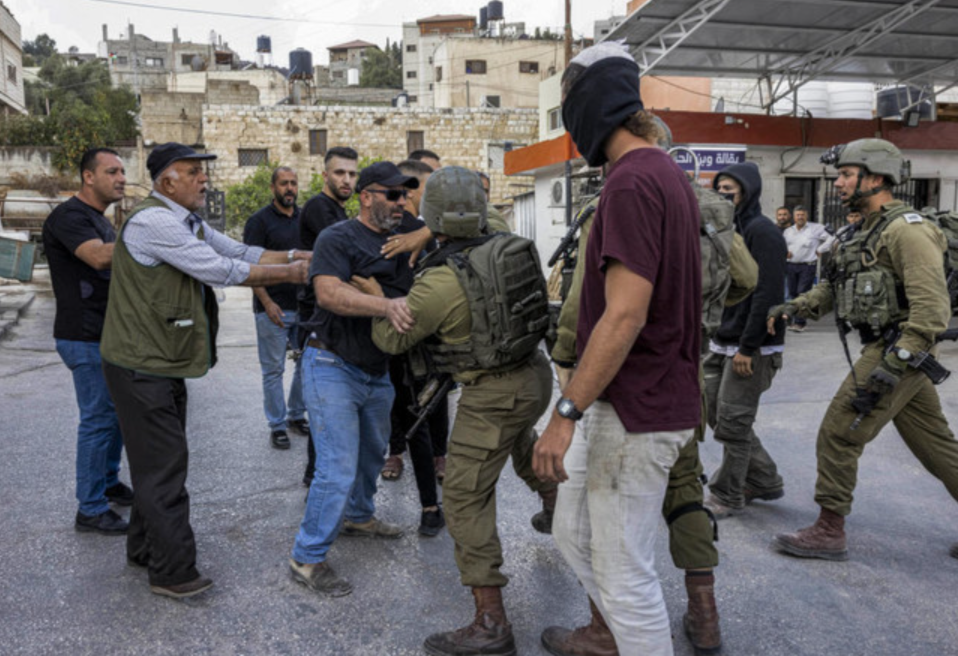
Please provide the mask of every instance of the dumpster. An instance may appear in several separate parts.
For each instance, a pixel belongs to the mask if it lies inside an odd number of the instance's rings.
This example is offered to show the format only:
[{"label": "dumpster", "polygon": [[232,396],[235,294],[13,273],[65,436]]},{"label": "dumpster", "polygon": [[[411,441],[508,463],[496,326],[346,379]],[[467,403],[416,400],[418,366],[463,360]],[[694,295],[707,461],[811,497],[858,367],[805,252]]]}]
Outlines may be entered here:
[{"label": "dumpster", "polygon": [[0,277],[16,279],[22,282],[28,282],[32,280],[34,263],[36,256],[36,244],[31,241],[22,241],[0,235]]}]

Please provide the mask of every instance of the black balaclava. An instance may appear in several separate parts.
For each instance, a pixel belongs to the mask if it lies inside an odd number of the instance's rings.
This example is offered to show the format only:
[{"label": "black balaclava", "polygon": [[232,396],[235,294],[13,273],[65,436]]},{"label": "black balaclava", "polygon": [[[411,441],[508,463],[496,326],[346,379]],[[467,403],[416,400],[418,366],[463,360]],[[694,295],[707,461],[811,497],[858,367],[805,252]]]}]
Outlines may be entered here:
[{"label": "black balaclava", "polygon": [[[607,162],[604,146],[610,135],[630,117],[644,107],[639,94],[639,67],[631,57],[611,55],[595,61],[587,66],[570,90],[562,106],[562,116],[564,124],[577,148],[590,166],[597,167]],[[571,63],[582,63],[576,61],[588,53],[591,47],[575,58]]]}]

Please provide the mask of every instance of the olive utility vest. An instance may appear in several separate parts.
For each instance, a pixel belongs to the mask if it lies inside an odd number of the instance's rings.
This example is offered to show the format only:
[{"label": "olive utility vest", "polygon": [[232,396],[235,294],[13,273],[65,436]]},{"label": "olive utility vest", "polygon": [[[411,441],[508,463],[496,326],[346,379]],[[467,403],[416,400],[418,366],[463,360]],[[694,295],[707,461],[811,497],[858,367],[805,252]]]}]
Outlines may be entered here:
[{"label": "olive utility vest", "polygon": [[[112,364],[139,372],[162,377],[191,378],[203,376],[215,362],[216,301],[211,289],[192,277],[165,263],[149,266],[136,262],[125,245],[124,234],[129,222],[138,212],[148,208],[167,207],[160,199],[149,197],[137,205],[118,236],[114,249],[109,297],[101,343],[101,357]],[[203,239],[202,228],[196,238]]]},{"label": "olive utility vest", "polygon": [[839,319],[848,323],[855,328],[876,337],[892,324],[906,319],[908,315],[908,306],[902,283],[891,268],[879,263],[878,246],[882,231],[894,221],[908,213],[917,213],[914,209],[905,204],[884,213],[872,228],[853,230],[833,248],[833,253],[827,274],[833,286],[836,313]]}]

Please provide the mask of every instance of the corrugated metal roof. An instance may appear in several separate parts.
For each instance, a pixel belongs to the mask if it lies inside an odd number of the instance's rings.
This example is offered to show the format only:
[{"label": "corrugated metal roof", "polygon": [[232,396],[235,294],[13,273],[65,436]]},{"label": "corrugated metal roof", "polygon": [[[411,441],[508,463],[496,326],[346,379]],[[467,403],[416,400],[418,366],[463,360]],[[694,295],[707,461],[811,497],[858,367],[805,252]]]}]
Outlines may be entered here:
[{"label": "corrugated metal roof", "polygon": [[781,97],[811,79],[869,81],[879,83],[950,86],[958,84],[958,0],[650,0],[605,37],[609,40],[625,39],[644,74],[767,78],[775,91],[771,100]]}]

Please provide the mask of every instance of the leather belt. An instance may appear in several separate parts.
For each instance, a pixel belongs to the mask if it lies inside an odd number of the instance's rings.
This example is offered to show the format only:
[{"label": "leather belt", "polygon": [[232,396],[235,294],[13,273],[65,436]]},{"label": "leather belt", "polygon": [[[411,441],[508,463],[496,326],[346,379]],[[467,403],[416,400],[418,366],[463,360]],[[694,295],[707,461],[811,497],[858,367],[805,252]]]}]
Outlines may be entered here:
[{"label": "leather belt", "polygon": [[317,339],[311,338],[306,340],[306,346],[311,347],[321,350],[332,352],[328,345],[324,341]]}]

